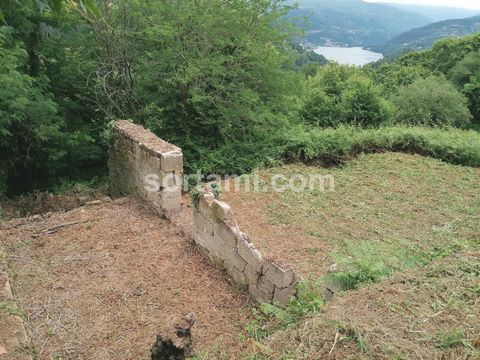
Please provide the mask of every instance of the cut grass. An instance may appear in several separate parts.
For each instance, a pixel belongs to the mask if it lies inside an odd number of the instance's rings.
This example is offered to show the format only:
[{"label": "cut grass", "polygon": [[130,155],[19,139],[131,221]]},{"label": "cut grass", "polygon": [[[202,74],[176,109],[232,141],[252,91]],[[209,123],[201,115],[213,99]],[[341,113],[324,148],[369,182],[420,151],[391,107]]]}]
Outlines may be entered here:
[{"label": "cut grass", "polygon": [[284,259],[292,264],[297,271],[316,278],[326,275],[332,264],[337,263],[338,272],[331,276],[348,288],[357,288],[361,283],[375,281],[412,267],[423,266],[434,260],[464,250],[480,247],[480,169],[451,165],[434,159],[398,153],[363,155],[339,168],[322,168],[294,165],[261,171],[259,175],[265,180],[276,174],[288,175],[332,174],[335,178],[335,192],[306,191],[302,192],[222,193],[224,200],[232,205],[241,226],[266,253]]},{"label": "cut grass", "polygon": [[476,359],[480,354],[480,324],[477,317],[480,312],[479,298],[475,290],[479,280],[480,260],[480,251],[458,253],[433,262],[421,268],[399,273],[376,284],[369,284],[356,291],[346,293],[334,298],[322,308],[321,313],[308,316],[296,326],[275,333],[262,341],[262,353],[265,359],[295,359],[299,360],[320,359],[417,359]]}]

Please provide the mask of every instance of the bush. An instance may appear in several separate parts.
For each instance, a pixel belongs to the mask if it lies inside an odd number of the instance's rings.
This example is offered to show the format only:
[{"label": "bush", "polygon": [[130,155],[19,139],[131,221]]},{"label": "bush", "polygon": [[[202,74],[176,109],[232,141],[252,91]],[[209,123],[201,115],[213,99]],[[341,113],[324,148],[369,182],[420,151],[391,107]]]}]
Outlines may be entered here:
[{"label": "bush", "polygon": [[318,73],[308,84],[309,90],[301,110],[301,117],[307,124],[323,127],[330,127],[342,124],[358,125],[364,127],[377,126],[388,121],[392,118],[394,109],[391,103],[382,96],[381,88],[372,81],[369,77],[362,75],[358,69],[346,66],[330,65],[321,69]]},{"label": "bush", "polygon": [[401,88],[396,96],[393,97],[393,101],[398,110],[395,121],[399,123],[403,123],[415,125],[436,126],[449,126],[466,127],[471,122],[472,116],[468,107],[468,102],[465,96],[460,93],[453,85],[444,79],[431,77],[427,79],[420,79],[409,85]]},{"label": "bush", "polygon": [[344,126],[335,129],[314,129],[308,132],[300,128],[293,132],[286,141],[282,157],[288,161],[302,161],[308,164],[337,165],[345,162],[361,152],[368,153],[386,151],[396,151],[410,153],[414,153],[439,159],[449,163],[469,166],[480,167],[480,134],[473,130],[462,130],[451,128],[447,129],[401,126],[385,127],[378,129],[360,129],[356,127]]}]

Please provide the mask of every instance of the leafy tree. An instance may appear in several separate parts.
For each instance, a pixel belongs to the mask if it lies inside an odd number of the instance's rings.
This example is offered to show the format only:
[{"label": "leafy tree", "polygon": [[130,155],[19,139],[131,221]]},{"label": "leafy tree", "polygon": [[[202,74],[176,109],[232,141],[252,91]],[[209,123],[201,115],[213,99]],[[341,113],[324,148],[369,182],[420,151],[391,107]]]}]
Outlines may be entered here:
[{"label": "leafy tree", "polygon": [[392,117],[394,109],[388,100],[383,98],[381,88],[369,78],[361,73],[357,68],[337,65],[328,65],[320,70],[318,74],[309,81],[309,90],[301,110],[301,117],[307,123],[318,126],[325,127],[336,126],[342,124],[352,124],[366,127],[375,126],[388,122]]},{"label": "leafy tree", "polygon": [[465,84],[463,90],[465,94],[469,100],[469,106],[472,113],[477,122],[480,122],[480,70],[478,70],[475,75],[471,76],[469,83]]},{"label": "leafy tree", "polygon": [[346,82],[346,86],[341,95],[340,104],[340,111],[342,123],[358,125],[365,127],[376,126],[389,122],[392,118],[394,111],[392,104],[386,99],[382,97],[381,88],[370,79],[361,75],[355,75]]},{"label": "leafy tree", "polygon": [[450,126],[465,127],[470,123],[472,116],[469,110],[467,100],[451,83],[442,78],[431,77],[427,79],[420,79],[409,85],[401,88],[396,96],[393,97],[393,101],[398,110],[395,118],[395,122],[415,125],[434,126]]},{"label": "leafy tree", "polygon": [[[285,119],[294,109],[293,97],[299,92],[300,75],[292,69],[295,57],[290,44],[291,28],[281,20],[288,9],[278,0],[236,0],[228,2],[220,0],[204,0],[193,2],[189,1],[141,3],[137,11],[141,11],[149,23],[135,23],[136,31],[130,33],[134,40],[135,47],[133,55],[134,96],[139,105],[135,113],[135,117],[166,139],[183,147],[186,154],[187,166],[192,170],[200,165],[216,171],[235,171],[252,169],[260,160],[258,156],[262,147],[270,147],[268,143],[272,130],[279,131],[287,125]],[[243,149],[241,164],[241,169],[236,168],[229,151],[215,151],[223,148],[232,149],[232,143]],[[208,159],[206,154],[216,152],[217,159]]]},{"label": "leafy tree", "polygon": [[373,78],[375,82],[382,85],[386,94],[389,95],[396,93],[400,87],[408,85],[419,79],[424,79],[433,75],[432,71],[425,67],[420,65],[414,65],[404,66],[394,63],[382,63],[379,67],[367,66],[364,70],[369,76]]},{"label": "leafy tree", "polygon": [[480,70],[480,52],[472,52],[467,54],[464,58],[457,63],[453,67],[448,73],[448,79],[454,83],[457,87],[461,88],[470,82],[471,77],[478,71]]},{"label": "leafy tree", "polygon": [[62,154],[54,150],[61,137],[62,120],[57,116],[58,106],[54,101],[52,94],[48,92],[48,79],[43,76],[35,78],[27,74],[22,70],[27,66],[28,53],[21,44],[14,41],[11,28],[1,27],[0,31],[0,92],[0,171],[4,178],[0,180],[3,194],[6,190],[6,176],[15,173],[22,173],[22,169],[29,169],[28,175],[24,172],[25,177],[48,172],[46,165],[51,161],[57,160]]}]

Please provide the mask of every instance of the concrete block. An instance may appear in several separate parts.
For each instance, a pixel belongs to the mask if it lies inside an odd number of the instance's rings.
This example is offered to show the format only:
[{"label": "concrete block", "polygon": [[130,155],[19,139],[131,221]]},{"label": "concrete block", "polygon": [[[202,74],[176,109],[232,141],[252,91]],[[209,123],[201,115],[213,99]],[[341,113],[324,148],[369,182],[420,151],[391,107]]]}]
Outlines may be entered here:
[{"label": "concrete block", "polygon": [[279,266],[271,261],[266,261],[264,265],[264,273],[266,278],[276,286],[280,288],[285,288],[289,286],[293,282],[294,278],[294,273],[291,268],[287,269],[283,269]]},{"label": "concrete block", "polygon": [[177,171],[181,171],[183,168],[183,156],[181,152],[177,151],[169,151],[171,152],[166,152],[161,154],[161,170],[166,171],[164,172]]}]

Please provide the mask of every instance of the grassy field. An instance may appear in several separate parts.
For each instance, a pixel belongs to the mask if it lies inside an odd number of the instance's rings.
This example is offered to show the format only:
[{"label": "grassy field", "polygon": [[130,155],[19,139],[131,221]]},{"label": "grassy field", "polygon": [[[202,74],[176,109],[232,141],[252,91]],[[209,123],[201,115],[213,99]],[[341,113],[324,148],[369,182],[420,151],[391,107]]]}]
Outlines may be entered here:
[{"label": "grassy field", "polygon": [[363,271],[376,278],[419,265],[423,265],[435,259],[463,250],[478,247],[480,239],[480,169],[451,165],[425,157],[395,153],[363,155],[342,167],[322,168],[294,165],[262,171],[259,175],[265,180],[276,174],[290,175],[299,174],[332,174],[335,178],[335,191],[321,192],[318,188],[313,191],[297,192],[228,192],[222,194],[223,199],[232,205],[242,228],[246,230],[266,253],[286,260],[306,276],[319,277],[326,274],[329,268],[336,263],[338,270],[349,272]]},{"label": "grassy field", "polygon": [[323,168],[294,165],[265,170],[258,173],[267,182],[272,175],[318,174],[335,176],[335,191],[275,192],[222,192],[223,199],[232,205],[240,226],[268,256],[284,260],[312,282],[336,284],[342,291],[324,306],[319,314],[292,320],[290,308],[266,311],[268,316],[259,320],[258,327],[270,331],[253,332],[261,345],[253,358],[292,359],[333,358],[398,358],[438,359],[477,358],[480,341],[480,297],[480,169],[447,164],[433,158],[396,153],[362,155],[341,167]]}]

